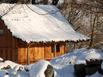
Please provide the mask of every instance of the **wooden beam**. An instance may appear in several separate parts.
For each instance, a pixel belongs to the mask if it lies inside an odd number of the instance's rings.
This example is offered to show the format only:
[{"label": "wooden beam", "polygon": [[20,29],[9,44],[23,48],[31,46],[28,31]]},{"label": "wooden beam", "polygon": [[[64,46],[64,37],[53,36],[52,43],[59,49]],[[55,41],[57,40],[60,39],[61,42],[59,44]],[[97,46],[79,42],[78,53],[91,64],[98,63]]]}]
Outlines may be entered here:
[{"label": "wooden beam", "polygon": [[27,65],[30,64],[29,53],[30,52],[29,49],[29,45],[27,48]]},{"label": "wooden beam", "polygon": [[54,44],[54,57],[56,57],[57,48],[56,50],[56,48],[57,44]]}]

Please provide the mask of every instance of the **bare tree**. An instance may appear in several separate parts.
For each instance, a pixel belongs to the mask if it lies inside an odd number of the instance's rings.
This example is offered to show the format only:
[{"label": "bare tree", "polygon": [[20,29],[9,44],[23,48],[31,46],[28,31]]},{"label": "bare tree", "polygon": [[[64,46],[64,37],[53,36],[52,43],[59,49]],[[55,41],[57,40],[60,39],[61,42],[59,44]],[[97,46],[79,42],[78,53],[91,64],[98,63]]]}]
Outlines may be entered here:
[{"label": "bare tree", "polygon": [[[103,42],[103,25],[102,27],[103,23],[103,1],[101,0],[81,0],[81,1],[82,2],[78,2],[76,1],[80,1],[80,0],[65,0],[65,2],[60,8],[63,15],[64,13],[64,15],[71,24],[73,25],[74,29],[90,37],[90,39],[91,39],[89,43],[87,43],[88,48],[89,47],[93,47],[98,44],[102,42]],[[81,43],[80,46],[82,45],[83,48],[83,45],[87,44],[85,43]]]}]

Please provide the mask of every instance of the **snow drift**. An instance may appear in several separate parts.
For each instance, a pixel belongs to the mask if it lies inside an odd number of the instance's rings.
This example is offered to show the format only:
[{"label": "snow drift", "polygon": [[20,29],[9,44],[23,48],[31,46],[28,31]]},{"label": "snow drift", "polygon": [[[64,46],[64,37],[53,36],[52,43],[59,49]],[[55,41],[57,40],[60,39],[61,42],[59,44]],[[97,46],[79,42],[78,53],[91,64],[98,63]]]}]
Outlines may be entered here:
[{"label": "snow drift", "polygon": [[[3,62],[1,60],[0,65],[0,77],[16,77],[14,76],[19,77],[45,77],[45,74],[44,73],[47,68],[48,64],[49,65],[53,66],[54,70],[54,77],[75,77],[74,72],[74,65],[77,64],[86,64],[86,60],[88,60],[88,61],[92,59],[103,59],[103,54],[102,50],[94,49],[89,49],[81,48],[83,49],[78,49],[74,50],[71,52],[65,54],[56,58],[55,58],[49,62],[44,60],[41,60],[35,63],[28,65],[21,65],[8,60]],[[93,75],[87,76],[85,77],[103,77],[103,75],[98,72],[94,73]],[[101,65],[101,69],[103,69],[103,62]],[[7,66],[8,68],[6,68]],[[9,67],[8,66],[9,64]]]}]

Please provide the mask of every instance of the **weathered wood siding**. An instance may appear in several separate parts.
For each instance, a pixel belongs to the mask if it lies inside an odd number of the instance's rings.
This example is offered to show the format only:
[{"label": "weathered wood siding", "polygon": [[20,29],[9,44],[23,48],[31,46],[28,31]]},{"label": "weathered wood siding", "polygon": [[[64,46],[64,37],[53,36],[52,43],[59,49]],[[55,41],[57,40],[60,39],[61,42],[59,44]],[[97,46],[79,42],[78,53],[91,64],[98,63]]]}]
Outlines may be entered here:
[{"label": "weathered wood siding", "polygon": [[18,48],[18,54],[17,52],[18,56],[17,59],[18,57],[18,63],[25,64],[27,61],[27,52],[26,48]]},{"label": "weathered wood siding", "polygon": [[5,60],[10,60],[14,62],[17,62],[18,58],[17,60],[18,53],[17,55],[17,49],[7,48],[0,48],[0,57],[1,57]]},{"label": "weathered wood siding", "polygon": [[3,32],[0,36],[0,57],[1,57],[6,60],[11,60],[15,62],[17,62],[17,54],[18,56],[17,52],[18,50],[16,46],[16,38],[12,36],[12,34],[8,28],[7,30],[7,28],[2,20],[0,20],[0,30],[3,30]]},{"label": "weathered wood siding", "polygon": [[0,30],[3,30],[3,32],[4,33],[0,34],[0,48],[2,48],[7,47],[5,48],[9,47],[8,48],[12,47],[12,37],[10,32],[4,24],[3,21],[0,21]]},{"label": "weathered wood siding", "polygon": [[[41,46],[30,47],[28,51],[29,51],[29,62],[32,63],[42,59],[50,60],[50,59],[54,58],[54,52],[52,52],[52,48],[51,47],[53,46],[49,45],[47,46],[43,46],[39,45]],[[22,64],[26,64],[27,62],[27,48],[18,48],[18,62]],[[56,52],[56,56],[59,56],[65,53],[64,50],[65,52],[65,45],[61,44],[60,47],[60,51],[58,51]]]},{"label": "weathered wood siding", "polygon": [[45,46],[44,49],[44,58],[48,60],[49,59],[53,58],[53,55],[51,46]]}]

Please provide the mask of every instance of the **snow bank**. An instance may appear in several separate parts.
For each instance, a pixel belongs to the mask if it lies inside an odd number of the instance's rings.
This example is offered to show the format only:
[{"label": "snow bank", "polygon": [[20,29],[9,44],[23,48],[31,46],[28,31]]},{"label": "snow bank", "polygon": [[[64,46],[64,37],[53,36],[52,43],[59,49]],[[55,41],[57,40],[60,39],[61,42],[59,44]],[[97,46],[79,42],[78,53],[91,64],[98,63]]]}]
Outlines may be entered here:
[{"label": "snow bank", "polygon": [[[32,64],[25,66],[27,65],[22,66],[24,65],[20,65],[10,61],[6,61],[1,63],[2,67],[3,68],[0,68],[1,69],[0,72],[0,77],[45,77],[44,72],[47,68],[48,64],[49,65],[51,64],[47,61],[43,60],[40,61],[36,63]],[[9,65],[13,68],[7,68],[7,69],[3,67],[7,67],[5,66]],[[26,71],[25,68],[29,69],[29,71]]]},{"label": "snow bank", "polygon": [[86,61],[84,60],[97,59],[103,59],[103,52],[99,50],[95,49],[87,49],[83,48],[81,49],[77,49],[68,53],[53,59],[52,61],[51,59],[51,63],[55,66],[58,67],[58,68],[62,66],[63,67],[68,66],[66,65],[77,64],[86,64]]},{"label": "snow bank", "polygon": [[12,68],[13,68],[17,65],[20,65],[18,64],[8,60],[7,60],[3,62],[0,62],[0,69],[5,67],[10,66]]},{"label": "snow bank", "polygon": [[[77,49],[71,52],[58,57],[54,59],[49,62],[44,60],[41,60],[35,63],[28,65],[20,65],[10,61],[0,62],[0,68],[4,66],[4,67],[8,65],[9,65],[13,68],[5,69],[1,69],[0,72],[0,77],[45,77],[45,74],[44,73],[47,68],[48,65],[52,65],[54,69],[54,77],[75,77],[74,74],[74,64],[79,64],[77,63],[82,64],[80,63],[84,64],[83,63],[85,64],[86,63],[85,60],[96,59],[103,59],[103,52],[101,50],[95,49],[87,49],[83,48],[81,49]],[[88,77],[103,77],[103,75],[102,75],[98,72],[95,73],[89,76],[85,76]],[[103,62],[101,65],[101,69],[103,69]],[[29,70],[30,71],[26,71],[25,68]],[[20,68],[21,67],[23,68]]]},{"label": "snow bank", "polygon": [[96,73],[90,76],[85,76],[88,77],[102,77],[102,75],[100,73],[96,72]]},{"label": "snow bank", "polygon": [[3,62],[4,59],[2,58],[0,58],[0,62]]},{"label": "snow bank", "polygon": [[68,66],[61,68],[55,69],[56,72],[55,77],[75,77],[74,74],[74,66],[72,65],[68,65]]},{"label": "snow bank", "polygon": [[[73,50],[73,51],[58,57],[53,59],[52,61],[51,59],[51,64],[52,64],[56,71],[56,77],[75,77],[74,74],[74,66],[72,65],[77,64],[86,64],[86,61],[84,60],[97,59],[103,59],[103,54],[102,50],[96,49],[91,49],[81,48],[83,49],[79,49]],[[103,75],[101,75],[101,74],[97,72],[89,76],[85,76],[88,77],[103,77]],[[103,64],[102,62],[101,67],[103,70]]]},{"label": "snow bank", "polygon": [[47,68],[48,64],[49,66],[50,64],[48,61],[42,60],[38,62],[30,65],[28,67],[30,71],[29,70],[30,76],[31,77],[45,77],[44,73]]},{"label": "snow bank", "polygon": [[101,53],[98,51],[94,49],[90,49],[90,51],[89,49],[87,54],[86,52],[86,60],[95,59],[103,59],[102,57],[103,53]]}]

